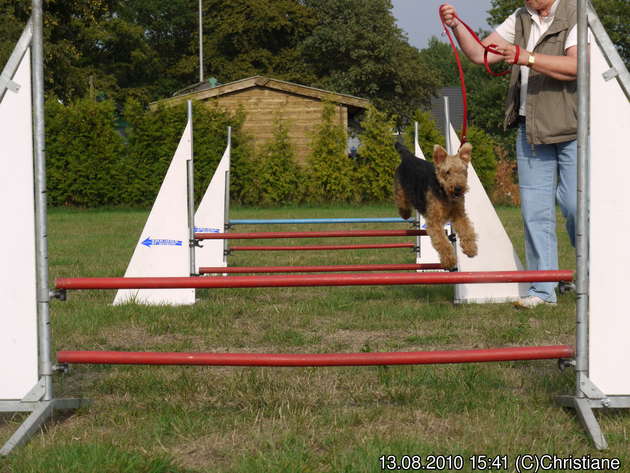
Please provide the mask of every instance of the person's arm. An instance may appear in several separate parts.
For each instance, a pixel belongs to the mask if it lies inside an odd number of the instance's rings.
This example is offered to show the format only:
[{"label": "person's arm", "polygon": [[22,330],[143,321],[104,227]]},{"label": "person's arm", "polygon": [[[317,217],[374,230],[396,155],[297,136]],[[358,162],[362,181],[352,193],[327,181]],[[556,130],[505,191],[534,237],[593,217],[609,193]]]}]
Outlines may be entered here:
[{"label": "person's arm", "polygon": [[[559,56],[534,53],[535,62],[531,68],[536,71],[549,76],[558,80],[571,81],[577,79],[577,46],[572,46],[567,49],[564,56]],[[511,45],[497,48],[503,55],[503,60],[511,65],[515,58],[516,50],[515,46]],[[533,54],[528,51],[521,49],[520,56],[518,62],[519,65],[528,65],[529,56]]]},{"label": "person's arm", "polygon": [[[440,14],[445,24],[451,28],[464,54],[475,64],[484,64],[484,48],[475,40],[471,34],[459,21],[455,16],[456,12],[454,7],[448,4],[444,4],[440,9]],[[493,32],[481,41],[486,46],[494,44],[500,47],[505,47],[510,46],[508,42],[496,32]],[[504,56],[488,53],[488,63],[496,63],[504,60]]]}]

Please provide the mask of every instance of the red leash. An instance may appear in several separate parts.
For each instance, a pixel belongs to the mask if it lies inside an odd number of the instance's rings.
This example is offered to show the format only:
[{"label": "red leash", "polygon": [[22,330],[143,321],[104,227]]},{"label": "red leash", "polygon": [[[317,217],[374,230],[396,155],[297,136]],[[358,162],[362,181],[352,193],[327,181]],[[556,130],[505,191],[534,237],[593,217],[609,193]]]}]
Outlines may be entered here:
[{"label": "red leash", "polygon": [[[464,144],[467,140],[467,118],[468,112],[467,95],[463,67],[455,43],[447,26],[443,20],[441,20],[443,28],[449,40],[451,46],[454,53],[459,73],[463,103],[463,119],[461,135],[461,143]],[[497,77],[504,76],[512,71],[509,70],[499,73],[492,71],[488,62],[488,52],[497,55],[503,55],[495,49],[498,45],[494,44],[484,45],[472,28],[468,25],[455,13],[454,16],[469,32],[479,45],[484,48],[484,65],[487,72],[491,75]],[[515,44],[516,48],[515,60],[512,64],[517,64],[520,56],[520,46]],[[441,11],[443,4],[439,8]]]}]

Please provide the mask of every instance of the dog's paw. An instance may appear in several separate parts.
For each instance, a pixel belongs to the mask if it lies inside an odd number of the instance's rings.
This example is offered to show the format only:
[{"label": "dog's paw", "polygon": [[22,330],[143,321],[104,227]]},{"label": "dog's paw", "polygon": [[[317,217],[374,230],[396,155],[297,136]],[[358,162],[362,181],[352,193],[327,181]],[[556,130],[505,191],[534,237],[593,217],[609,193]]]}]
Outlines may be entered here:
[{"label": "dog's paw", "polygon": [[457,262],[455,253],[454,251],[446,254],[440,254],[440,263],[444,269],[449,269],[453,268],[457,266]]},{"label": "dog's paw", "polygon": [[476,241],[472,240],[467,240],[469,241],[462,240],[461,242],[462,252],[469,257],[475,257],[478,253],[478,249]]}]

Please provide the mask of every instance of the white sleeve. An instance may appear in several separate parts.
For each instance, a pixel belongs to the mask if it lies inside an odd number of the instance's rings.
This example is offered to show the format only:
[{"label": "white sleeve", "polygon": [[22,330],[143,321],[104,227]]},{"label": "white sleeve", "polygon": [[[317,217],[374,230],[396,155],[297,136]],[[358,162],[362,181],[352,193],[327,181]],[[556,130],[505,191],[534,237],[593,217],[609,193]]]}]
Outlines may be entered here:
[{"label": "white sleeve", "polygon": [[509,43],[513,44],[515,40],[516,26],[516,16],[519,9],[517,9],[514,13],[509,16],[506,20],[495,29],[495,32],[501,36],[505,40]]},{"label": "white sleeve", "polygon": [[[569,32],[566,38],[565,43],[565,48],[564,46],[565,51],[571,47],[573,46],[577,46],[577,26],[576,24]],[[589,44],[592,42],[592,36],[590,28],[589,27],[588,34],[588,38],[587,40]]]}]

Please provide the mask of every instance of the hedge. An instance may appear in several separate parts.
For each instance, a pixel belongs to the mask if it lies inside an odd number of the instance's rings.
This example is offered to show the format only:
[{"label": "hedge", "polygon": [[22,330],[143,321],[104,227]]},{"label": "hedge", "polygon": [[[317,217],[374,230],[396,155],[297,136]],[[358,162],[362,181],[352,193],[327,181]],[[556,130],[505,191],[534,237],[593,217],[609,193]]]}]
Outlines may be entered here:
[{"label": "hedge", "polygon": [[[108,205],[149,206],[154,201],[169,164],[180,140],[187,118],[186,105],[147,111],[137,102],[129,101],[120,114],[112,101],[97,102],[90,100],[81,100],[65,106],[54,99],[46,104],[48,195],[52,206],[67,205],[91,207]],[[196,197],[198,201],[210,181],[227,144],[227,127],[232,125],[232,157],[233,169],[232,198],[238,201],[244,200],[251,185],[248,180],[252,174],[249,161],[243,157],[250,154],[247,141],[239,131],[245,116],[241,113],[231,115],[220,108],[195,105],[193,109],[194,124],[195,176]],[[127,124],[123,131],[115,128],[122,118]]]},{"label": "hedge", "polygon": [[[273,138],[256,152],[249,137],[241,130],[246,115],[241,111],[232,114],[217,106],[196,103],[193,107],[194,120],[195,184],[197,203],[208,185],[226,147],[228,126],[232,126],[231,198],[233,202],[251,205],[277,205],[310,202],[343,202],[382,201],[391,198],[393,174],[399,159],[393,147],[393,121],[374,108],[370,108],[362,123],[361,143],[356,160],[348,156],[346,130],[334,121],[335,105],[325,104],[321,123],[314,131],[306,169],[298,166],[288,137],[287,124],[276,117]],[[150,206],[154,200],[185,126],[187,118],[186,105],[146,111],[138,102],[129,100],[120,111],[113,102],[83,99],[67,105],[51,99],[46,103],[48,192],[50,205],[90,207],[105,206]],[[470,127],[469,138],[473,145],[473,164],[486,190],[491,191],[496,170],[495,142],[481,130]],[[433,143],[443,143],[439,132],[427,112],[418,112],[415,117],[420,123],[420,141],[427,158],[431,159]],[[411,146],[412,130],[405,130],[406,145]]]},{"label": "hedge", "polygon": [[47,169],[47,192],[50,205],[57,206],[63,205],[86,206],[114,205],[126,203],[120,183],[125,181],[124,160],[124,143],[122,137],[115,131],[114,124],[116,119],[115,108],[113,102],[96,102],[88,100],[81,100],[71,106],[64,106],[55,100],[47,102],[46,111],[47,134],[46,139]]}]

